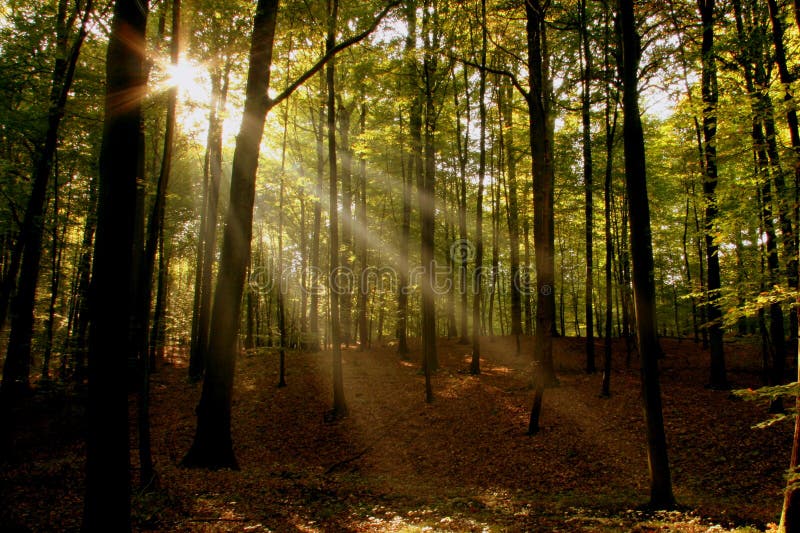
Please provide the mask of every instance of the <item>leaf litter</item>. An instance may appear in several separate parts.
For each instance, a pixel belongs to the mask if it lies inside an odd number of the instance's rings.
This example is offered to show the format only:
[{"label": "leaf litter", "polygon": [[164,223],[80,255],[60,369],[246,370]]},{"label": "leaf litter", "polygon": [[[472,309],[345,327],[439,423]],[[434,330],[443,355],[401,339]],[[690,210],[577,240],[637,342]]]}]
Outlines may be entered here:
[{"label": "leaf litter", "polygon": [[[624,343],[616,340],[610,399],[599,398],[601,375],[583,372],[585,339],[556,338],[554,352],[560,386],[545,391],[541,433],[533,437],[525,436],[531,399],[532,341],[526,338],[517,357],[513,338],[482,338],[481,376],[468,375],[470,347],[444,338],[438,346],[440,368],[433,376],[435,402],[426,405],[418,350],[403,362],[391,342],[362,351],[352,346],[343,351],[348,418],[331,424],[323,418],[331,403],[330,353],[287,353],[287,388],[277,388],[278,354],[268,349],[242,354],[237,361],[232,430],[240,471],[190,470],[178,465],[192,441],[200,385],[187,382],[185,354],[179,352],[152,377],[152,445],[160,486],[154,493],[133,495],[135,531],[398,531],[639,531],[762,531],[778,520],[785,472],[791,446],[791,420],[758,431],[751,427],[767,417],[764,402],[744,402],[728,392],[705,389],[709,355],[689,340],[663,339],[665,358],[661,361],[665,424],[678,511],[652,513],[647,510],[647,463],[636,357],[630,369],[624,368]],[[50,416],[67,416],[81,428],[83,411],[44,401],[18,409],[13,440],[20,451],[4,455],[0,476],[1,522],[21,530],[77,530],[80,525],[84,452],[80,431],[63,432],[64,425],[45,424]],[[726,344],[730,380],[737,389],[760,386],[758,346],[743,339]],[[136,436],[132,434],[132,476],[137,479]],[[602,340],[597,340],[596,353],[602,354]]]}]

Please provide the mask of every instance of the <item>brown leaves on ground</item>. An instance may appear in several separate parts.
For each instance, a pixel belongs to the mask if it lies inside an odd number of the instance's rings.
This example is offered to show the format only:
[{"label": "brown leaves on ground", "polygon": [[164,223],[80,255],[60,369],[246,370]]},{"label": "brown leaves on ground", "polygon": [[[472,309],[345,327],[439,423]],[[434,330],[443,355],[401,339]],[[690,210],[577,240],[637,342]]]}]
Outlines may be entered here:
[{"label": "brown leaves on ground", "polygon": [[[624,343],[616,343],[611,399],[599,399],[600,376],[583,373],[584,339],[556,339],[554,352],[561,386],[545,391],[541,433],[533,437],[525,436],[531,399],[531,340],[525,339],[521,356],[516,356],[512,338],[483,338],[482,375],[467,374],[471,347],[444,339],[439,346],[440,368],[433,378],[435,403],[424,403],[424,383],[415,352],[409,362],[401,360],[390,345],[360,351],[352,346],[343,353],[349,417],[333,424],[323,421],[331,402],[330,353],[287,353],[287,388],[277,388],[277,355],[271,351],[239,356],[233,410],[233,437],[241,471],[204,471],[177,467],[192,440],[200,386],[187,383],[185,361],[179,358],[153,376],[152,443],[161,489],[155,493],[134,495],[134,523],[138,530],[193,531],[703,531],[750,524],[760,527],[777,520],[791,441],[789,421],[761,431],[750,428],[767,416],[763,403],[741,401],[724,392],[705,389],[709,356],[690,341],[663,340],[666,358],[661,361],[665,417],[675,493],[683,510],[653,515],[635,509],[647,501],[648,479],[637,360],[625,370]],[[50,425],[23,424],[16,441],[28,447],[5,461],[1,475],[2,523],[35,530],[72,529],[79,523],[83,450],[77,437],[49,440]],[[745,341],[726,344],[730,379],[736,388],[759,385],[758,349]],[[36,420],[54,413],[42,408],[30,415]]]}]

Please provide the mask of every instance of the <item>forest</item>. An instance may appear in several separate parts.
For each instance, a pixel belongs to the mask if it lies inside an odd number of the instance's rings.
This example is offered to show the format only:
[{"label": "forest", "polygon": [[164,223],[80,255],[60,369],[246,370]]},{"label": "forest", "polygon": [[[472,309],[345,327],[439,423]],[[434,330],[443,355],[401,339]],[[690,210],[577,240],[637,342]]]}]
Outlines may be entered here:
[{"label": "forest", "polygon": [[798,318],[800,290],[800,130],[794,93],[800,91],[800,0],[49,0],[11,0],[0,5],[0,466],[0,529],[12,531],[800,531],[800,452]]}]

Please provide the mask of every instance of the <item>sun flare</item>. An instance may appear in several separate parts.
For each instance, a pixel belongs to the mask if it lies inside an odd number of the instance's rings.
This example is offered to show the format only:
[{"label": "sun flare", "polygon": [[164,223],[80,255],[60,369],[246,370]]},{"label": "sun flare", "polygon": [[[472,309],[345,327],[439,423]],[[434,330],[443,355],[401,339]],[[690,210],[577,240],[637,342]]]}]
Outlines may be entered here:
[{"label": "sun flare", "polygon": [[207,70],[201,65],[197,64],[185,59],[181,59],[177,65],[169,64],[165,67],[166,77],[164,83],[166,87],[177,87],[183,96],[199,103],[207,103],[210,98],[210,90]]}]

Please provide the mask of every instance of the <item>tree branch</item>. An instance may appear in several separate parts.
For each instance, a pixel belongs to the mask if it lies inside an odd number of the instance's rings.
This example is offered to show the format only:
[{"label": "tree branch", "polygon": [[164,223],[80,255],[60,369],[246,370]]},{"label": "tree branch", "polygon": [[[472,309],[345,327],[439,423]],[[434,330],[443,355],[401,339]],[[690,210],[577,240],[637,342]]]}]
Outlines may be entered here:
[{"label": "tree branch", "polygon": [[530,94],[520,83],[516,76],[511,72],[504,69],[500,69],[488,66],[483,66],[463,58],[451,57],[451,59],[458,61],[465,65],[471,66],[480,70],[484,70],[489,73],[506,77],[510,80],[512,84],[521,94],[526,100],[528,99]]},{"label": "tree branch", "polygon": [[321,69],[330,60],[336,55],[347,48],[358,43],[370,35],[391,10],[398,6],[402,0],[393,0],[375,17],[369,27],[362,32],[349,38],[336,45],[328,51],[311,67],[274,98],[267,97],[267,110],[270,110],[287,98],[298,88]]}]

